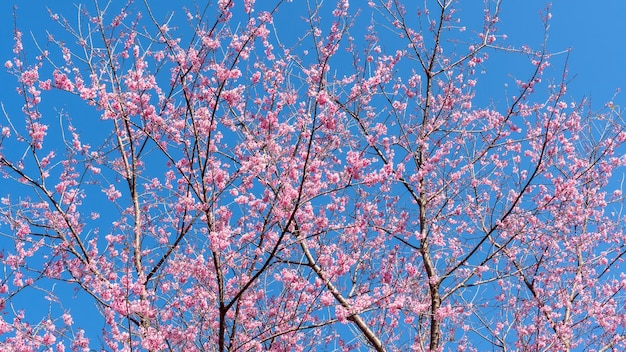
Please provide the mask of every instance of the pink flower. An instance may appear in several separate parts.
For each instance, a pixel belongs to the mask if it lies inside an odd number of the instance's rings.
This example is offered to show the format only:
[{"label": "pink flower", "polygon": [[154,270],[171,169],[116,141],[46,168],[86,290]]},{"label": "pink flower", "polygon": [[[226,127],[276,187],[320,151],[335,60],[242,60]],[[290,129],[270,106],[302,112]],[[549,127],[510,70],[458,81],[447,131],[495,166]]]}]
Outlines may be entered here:
[{"label": "pink flower", "polygon": [[54,82],[55,87],[62,90],[68,91],[72,91],[74,90],[74,86],[69,79],[66,74],[62,73],[58,70],[55,70],[53,74]]},{"label": "pink flower", "polygon": [[43,144],[44,137],[46,136],[46,132],[49,126],[35,122],[31,124],[29,132],[33,146],[37,149],[41,149]]},{"label": "pink flower", "polygon": [[64,313],[62,317],[65,325],[69,326],[73,325],[73,321],[72,316],[68,313]]},{"label": "pink flower", "polygon": [[37,67],[35,67],[25,71],[21,74],[21,80],[26,86],[30,86],[34,85],[37,81],[39,77],[39,75]]},{"label": "pink flower", "polygon": [[121,192],[115,189],[114,185],[111,184],[107,189],[103,190],[103,191],[107,196],[110,201],[114,201],[122,196]]}]

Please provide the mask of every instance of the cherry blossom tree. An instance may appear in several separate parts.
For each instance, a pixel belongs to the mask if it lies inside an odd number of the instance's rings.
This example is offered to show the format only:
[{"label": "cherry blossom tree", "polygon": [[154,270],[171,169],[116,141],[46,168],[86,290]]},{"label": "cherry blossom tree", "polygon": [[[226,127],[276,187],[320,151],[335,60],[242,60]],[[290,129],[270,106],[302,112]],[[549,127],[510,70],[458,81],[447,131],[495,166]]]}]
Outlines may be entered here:
[{"label": "cherry blossom tree", "polygon": [[[361,350],[392,351],[494,350],[551,351],[626,349],[626,285],[621,184],[626,134],[618,105],[608,104],[599,111],[567,94],[566,52],[555,55],[547,49],[512,45],[498,29],[502,0],[462,4],[451,1],[290,1],[218,0],[165,11],[147,2],[101,3],[78,7],[77,15],[51,13],[50,36],[27,41],[16,24],[13,56],[4,65],[15,78],[22,108],[5,105],[0,144],[2,264],[0,280],[0,348],[9,351],[90,351],[249,351]],[[503,81],[510,83],[506,92],[483,91],[490,69],[504,65],[500,58],[521,62]],[[88,311],[97,327],[89,329],[79,323]],[[481,20],[461,16],[477,5]],[[550,14],[543,12],[546,33]]]}]

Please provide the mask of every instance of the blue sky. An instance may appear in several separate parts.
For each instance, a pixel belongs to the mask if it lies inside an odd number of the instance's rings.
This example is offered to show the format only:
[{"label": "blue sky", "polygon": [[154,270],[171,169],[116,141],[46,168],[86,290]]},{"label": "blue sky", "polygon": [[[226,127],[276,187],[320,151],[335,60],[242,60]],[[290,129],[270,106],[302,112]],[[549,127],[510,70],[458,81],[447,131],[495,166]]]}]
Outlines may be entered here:
[{"label": "blue sky", "polygon": [[[571,99],[592,98],[595,108],[599,108],[614,95],[617,88],[626,86],[626,48],[621,42],[626,33],[626,22],[622,16],[626,11],[626,2],[619,0],[606,0],[599,4],[584,0],[558,0],[551,3],[552,16],[548,41],[548,51],[559,52],[572,47],[569,59],[569,77],[574,79],[568,88]],[[0,58],[3,62],[12,57],[13,3],[18,7],[18,26],[23,30],[26,44],[33,44],[29,31],[39,40],[45,41],[45,31],[49,30],[53,33],[58,33],[62,30],[49,19],[47,8],[73,19],[76,18],[76,1],[2,1],[0,5],[0,12],[4,18],[0,22],[0,37],[5,38],[0,45]],[[538,48],[543,40],[543,27],[539,13],[544,10],[547,2],[541,0],[519,1],[503,0],[500,32],[508,35],[507,43],[512,45],[527,44]],[[9,96],[14,92],[12,84],[3,84],[0,88],[0,100],[6,104]],[[463,6],[472,7],[471,14],[476,14],[475,10],[482,8],[482,1],[476,1],[476,7],[473,2],[465,2]],[[3,70],[2,75],[2,82],[14,82]],[[153,3],[161,9],[174,6],[158,2]],[[619,94],[615,103],[619,105],[621,100],[626,100],[626,96]],[[501,67],[503,75],[512,67]],[[138,7],[143,9],[143,3],[138,1]],[[498,69],[493,65],[489,65],[490,70]],[[285,19],[292,19],[288,16],[281,16]]]},{"label": "blue sky", "polygon": [[[612,97],[619,87],[626,88],[626,67],[625,63],[626,51],[623,40],[626,35],[626,22],[623,17],[626,12],[626,2],[619,0],[607,0],[597,3],[584,0],[558,0],[551,3],[552,18],[550,26],[548,49],[554,53],[570,48],[574,49],[569,58],[570,78],[576,77],[571,83],[569,92],[573,100],[591,96],[597,109],[603,104]],[[77,1],[3,1],[0,5],[0,11],[2,18],[0,22],[0,36],[7,39],[0,41],[0,59],[4,62],[11,57],[13,22],[13,3],[18,7],[17,17],[18,25],[25,34],[25,43],[32,44],[29,31],[40,40],[45,41],[45,31],[50,30],[54,33],[60,33],[60,28],[49,19],[47,8],[75,19]],[[543,26],[539,12],[545,9],[546,2],[541,0],[521,1],[504,0],[502,6],[501,32],[508,35],[507,44],[526,44],[539,46],[543,40]],[[8,98],[14,91],[11,78],[2,71],[2,82],[8,82],[0,87],[0,100],[7,105]],[[618,96],[617,104],[626,100],[625,93]],[[161,9],[172,5],[164,5],[160,2],[153,3]],[[143,9],[143,4],[138,1],[138,7]]]},{"label": "blue sky", "polygon": [[[550,51],[558,51],[570,48],[574,49],[569,59],[569,67],[570,77],[576,75],[570,86],[570,94],[574,97],[590,97],[598,104],[602,104],[605,100],[610,99],[619,87],[626,88],[626,67],[625,63],[626,47],[622,44],[626,31],[626,22],[623,15],[626,11],[626,2],[618,0],[596,2],[581,0],[561,0],[552,2],[551,11],[553,15],[550,26],[548,47]],[[513,41],[539,41],[542,39],[535,33],[540,33],[542,25],[538,13],[544,1],[504,1],[504,10],[502,18],[504,30]],[[619,97],[619,101],[625,101],[626,97],[622,93]]]},{"label": "blue sky", "polygon": [[[560,52],[569,48],[573,49],[568,61],[570,78],[574,78],[569,87],[568,95],[571,100],[577,101],[584,97],[591,98],[595,109],[600,109],[614,94],[619,87],[626,88],[626,67],[625,63],[626,47],[623,43],[623,38],[626,34],[626,21],[622,18],[626,12],[626,2],[622,0],[609,0],[594,4],[587,0],[559,0],[552,3],[551,12],[553,16],[550,25],[548,52]],[[507,43],[513,45],[528,44],[533,47],[539,47],[543,40],[543,27],[539,12],[545,8],[545,1],[535,1],[503,0],[500,32],[508,35]],[[24,42],[31,55],[35,55],[31,34],[45,44],[46,29],[58,34],[63,30],[50,20],[46,7],[69,18],[76,18],[75,1],[16,1],[18,6],[17,15],[17,25],[24,33]],[[0,36],[5,39],[0,42],[0,63],[12,58],[13,14],[13,1],[3,1],[0,5]],[[503,96],[503,83],[507,78],[507,72],[529,72],[514,66],[516,61],[496,61],[490,63],[490,77],[495,77],[491,85],[487,82],[488,90],[482,90],[479,94],[495,98]],[[0,77],[4,84],[0,85],[0,101],[13,116],[19,116],[20,102],[15,93],[15,79],[3,71]],[[561,55],[555,59],[554,71],[547,74],[558,80],[562,67],[557,63],[561,63],[565,56]],[[626,105],[626,92],[616,96],[615,105]],[[154,1],[155,6],[164,9],[163,2]],[[290,18],[288,14],[282,13],[279,18]],[[137,8],[142,9],[144,4],[138,2]],[[0,193],[5,192],[0,181]],[[353,5],[363,0],[352,0]],[[479,9],[482,2],[475,1]],[[463,5],[468,6],[469,1],[465,1]],[[117,4],[126,2],[117,0]],[[270,0],[258,0],[259,3]],[[70,302],[64,306],[73,306]],[[179,2],[166,2],[170,4]]]}]

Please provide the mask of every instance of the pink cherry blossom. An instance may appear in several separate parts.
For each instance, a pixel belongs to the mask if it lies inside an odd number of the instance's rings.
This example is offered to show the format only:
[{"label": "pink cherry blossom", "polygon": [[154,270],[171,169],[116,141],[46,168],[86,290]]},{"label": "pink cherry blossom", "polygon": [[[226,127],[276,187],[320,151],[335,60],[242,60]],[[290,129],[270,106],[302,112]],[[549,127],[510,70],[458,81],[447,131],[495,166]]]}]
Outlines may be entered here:
[{"label": "pink cherry blossom", "polygon": [[[4,65],[14,77],[18,105],[7,104],[0,142],[1,203],[0,351],[71,350],[305,351],[310,350],[442,351],[518,350],[523,351],[626,350],[623,199],[624,125],[616,98],[598,111],[567,93],[568,74],[550,76],[560,64],[547,47],[510,46],[500,28],[500,1],[477,4],[443,1],[315,1],[309,2],[220,0],[205,7],[178,9],[167,15],[150,8],[99,3],[81,5],[78,13],[49,15],[60,27],[50,27],[51,35],[34,43],[15,30],[13,56]],[[510,86],[507,92],[489,92],[489,103],[480,95],[488,70],[503,66],[511,71],[500,78]],[[527,65],[509,66],[505,57],[522,53]],[[483,16],[466,20],[464,10],[476,6]],[[550,14],[539,18],[548,30]]]}]

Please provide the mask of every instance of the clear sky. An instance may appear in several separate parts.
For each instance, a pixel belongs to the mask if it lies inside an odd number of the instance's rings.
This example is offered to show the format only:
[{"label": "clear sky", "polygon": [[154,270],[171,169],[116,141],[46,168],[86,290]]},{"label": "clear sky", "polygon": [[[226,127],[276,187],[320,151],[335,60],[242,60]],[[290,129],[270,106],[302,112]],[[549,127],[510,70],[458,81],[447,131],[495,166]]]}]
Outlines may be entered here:
[{"label": "clear sky", "polygon": [[[596,104],[602,104],[605,100],[610,99],[619,87],[626,88],[626,47],[623,40],[626,35],[626,22],[623,17],[626,12],[626,2],[619,0],[610,0],[598,2],[582,0],[557,0],[552,2],[551,9],[552,17],[550,25],[548,49],[555,52],[569,48],[573,49],[569,59],[569,68],[570,76],[577,75],[570,85],[572,97],[591,96]],[[503,3],[504,9],[502,19],[503,31],[509,34],[511,40],[527,42],[532,40],[540,41],[541,37],[537,36],[542,26],[538,13],[545,1],[505,1]],[[625,92],[618,97],[621,102],[626,101]]]},{"label": "clear sky", "polygon": [[[573,49],[569,57],[569,77],[573,79],[569,87],[568,94],[570,99],[576,101],[586,97],[591,98],[595,109],[600,109],[614,94],[619,87],[626,89],[626,47],[623,40],[626,35],[626,0],[616,0],[592,1],[586,0],[554,0],[551,7],[552,18],[550,22],[548,45],[548,52],[561,52],[569,48]],[[13,14],[13,3],[17,4],[17,24],[24,34],[25,47],[34,50],[32,36],[45,43],[47,30],[58,34],[63,30],[49,18],[47,8],[69,18],[76,18],[77,9],[74,4],[79,0],[63,1],[17,1],[5,0],[0,3],[0,50],[0,64],[12,58],[13,34],[14,25]],[[541,0],[503,0],[500,34],[507,34],[508,38],[506,43],[513,45],[527,44],[538,49],[543,40],[543,28],[540,11],[545,9],[546,2]],[[0,101],[7,111],[17,114],[20,108],[20,101],[15,93],[16,80],[3,69],[0,75]],[[507,60],[490,63],[491,74],[505,77],[510,70],[516,70]],[[173,10],[180,10],[178,1],[154,1],[154,5],[162,9],[166,6],[171,6]],[[494,91],[482,91],[478,94],[502,96],[502,86],[492,85]],[[614,103],[626,107],[626,91],[618,95]],[[483,1],[475,0],[460,1],[465,7],[475,3],[480,10]],[[0,195],[6,191],[0,182]],[[556,66],[554,73],[560,72],[563,68]],[[143,10],[143,3],[139,1],[137,7]],[[353,0],[352,5],[357,4],[364,0]],[[125,0],[115,0],[112,2],[125,3]],[[87,6],[92,7],[90,0]],[[407,4],[414,0],[406,0]]]},{"label": "clear sky", "polygon": [[[621,0],[606,0],[599,3],[585,0],[557,0],[551,2],[551,17],[548,46],[549,51],[557,52],[570,48],[574,49],[569,59],[569,67],[570,77],[576,76],[569,87],[572,98],[592,97],[595,104],[602,104],[613,96],[618,87],[626,88],[626,47],[623,41],[626,34],[626,21],[623,16],[626,11],[626,2]],[[3,62],[11,57],[13,22],[13,4],[17,5],[18,26],[25,32],[25,37],[29,37],[29,31],[40,40],[45,41],[45,31],[59,32],[60,28],[49,20],[47,8],[75,19],[77,1],[19,1],[1,1],[0,6],[0,36],[5,39],[0,42],[0,58]],[[521,1],[515,0],[504,0],[502,6],[502,16],[501,33],[507,33],[510,45],[523,43],[538,46],[542,41],[543,26],[539,12],[544,10],[547,2],[540,0]],[[1,81],[6,82],[0,89],[0,101],[7,103],[7,95],[12,89],[12,79],[3,72]],[[159,1],[154,1],[155,7],[173,7],[174,2],[169,2],[165,5]],[[625,93],[618,96],[618,101],[626,101]],[[32,44],[31,38],[26,38],[25,43]],[[139,9],[144,6],[139,2]],[[471,2],[465,2],[464,7]]]}]

